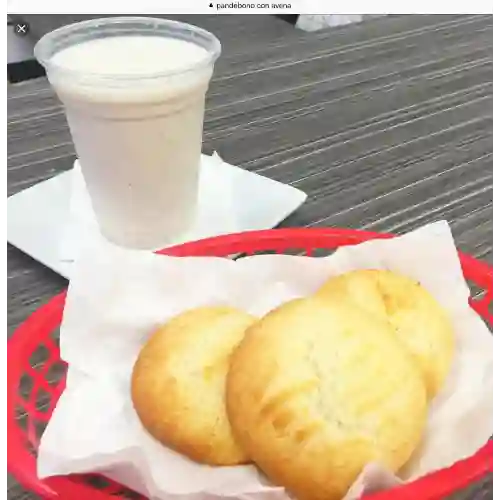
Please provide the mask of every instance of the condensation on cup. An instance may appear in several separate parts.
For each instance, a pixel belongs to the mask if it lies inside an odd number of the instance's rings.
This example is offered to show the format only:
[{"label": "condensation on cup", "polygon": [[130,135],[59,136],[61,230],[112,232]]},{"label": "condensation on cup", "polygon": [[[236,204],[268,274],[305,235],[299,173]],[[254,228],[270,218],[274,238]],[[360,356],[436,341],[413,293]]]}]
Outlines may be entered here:
[{"label": "condensation on cup", "polygon": [[155,249],[181,238],[191,230],[197,215],[198,187],[205,95],[213,72],[214,64],[220,53],[220,42],[209,32],[187,24],[167,20],[138,17],[119,17],[86,21],[66,26],[44,36],[35,47],[35,56],[46,68],[48,78],[64,106],[72,137],[100,229],[105,238],[121,246],[140,249]]}]

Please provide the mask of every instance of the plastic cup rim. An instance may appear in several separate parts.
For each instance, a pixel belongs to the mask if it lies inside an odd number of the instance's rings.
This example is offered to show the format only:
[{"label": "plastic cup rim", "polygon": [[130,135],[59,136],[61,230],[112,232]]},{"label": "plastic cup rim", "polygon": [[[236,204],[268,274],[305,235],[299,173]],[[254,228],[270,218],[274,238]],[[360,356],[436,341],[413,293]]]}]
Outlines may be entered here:
[{"label": "plastic cup rim", "polygon": [[[48,73],[57,72],[61,74],[76,75],[85,78],[95,78],[112,81],[128,80],[144,80],[177,76],[198,71],[213,65],[220,55],[221,47],[219,39],[212,33],[202,28],[183,22],[152,17],[132,16],[118,16],[94,19],[73,23],[54,30],[43,36],[36,44],[34,50],[35,57]],[[171,38],[180,39],[196,44],[206,50],[207,56],[195,64],[178,70],[164,71],[148,74],[122,74],[92,73],[70,69],[52,62],[53,55],[58,51],[49,50],[55,46],[56,41],[66,36],[69,37],[80,29],[106,27],[117,25],[116,34],[111,31],[110,37],[121,35],[120,25],[133,22],[148,24],[156,23],[174,29],[189,31],[202,36],[207,42],[208,47],[198,43],[194,40],[189,40],[172,34]],[[162,36],[161,32],[156,36]]]}]

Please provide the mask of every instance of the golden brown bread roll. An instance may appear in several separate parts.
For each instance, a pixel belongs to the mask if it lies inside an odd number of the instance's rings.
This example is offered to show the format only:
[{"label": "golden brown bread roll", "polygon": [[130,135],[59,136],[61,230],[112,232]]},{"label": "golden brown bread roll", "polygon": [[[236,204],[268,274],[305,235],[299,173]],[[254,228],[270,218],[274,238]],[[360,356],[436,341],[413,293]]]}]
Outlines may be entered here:
[{"label": "golden brown bread roll", "polygon": [[229,360],[233,350],[243,337],[245,330],[256,319],[245,312],[228,307],[218,306],[197,308],[180,314],[155,332],[142,349],[134,366],[131,383],[132,401],[140,420],[148,432],[160,442],[198,462],[214,465],[234,465],[248,462],[247,455],[235,442],[227,417],[225,403],[225,384]]},{"label": "golden brown bread roll", "polygon": [[417,282],[408,277],[386,270],[357,270],[331,278],[318,290],[317,295],[334,301],[347,299],[382,319],[388,321],[399,338],[415,357],[424,377],[429,398],[434,397],[443,385],[450,370],[454,351],[454,334],[451,321],[447,313],[430,293]]},{"label": "golden brown bread roll", "polygon": [[405,463],[419,443],[426,422],[427,400],[424,383],[413,358],[395,337],[386,322],[380,321],[347,302],[332,303],[317,298],[296,299],[279,307],[251,326],[232,356],[227,381],[227,411],[235,436],[250,457],[276,484],[284,486],[300,500],[337,500],[342,498],[365,465],[370,462],[379,462],[395,472]]}]

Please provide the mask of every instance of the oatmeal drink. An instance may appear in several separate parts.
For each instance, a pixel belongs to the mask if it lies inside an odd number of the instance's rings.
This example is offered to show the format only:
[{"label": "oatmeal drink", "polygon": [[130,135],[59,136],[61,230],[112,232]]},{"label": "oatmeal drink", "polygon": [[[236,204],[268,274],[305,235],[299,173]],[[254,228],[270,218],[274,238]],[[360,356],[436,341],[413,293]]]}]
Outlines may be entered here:
[{"label": "oatmeal drink", "polygon": [[120,17],[87,21],[63,27],[50,33],[41,39],[35,49],[35,55],[46,68],[48,77],[64,106],[76,150],[101,232],[109,240],[121,246],[143,249],[158,248],[186,234],[193,225],[196,215],[205,94],[212,75],[214,63],[220,53],[220,42],[211,33],[190,25],[166,20],[136,17]]}]

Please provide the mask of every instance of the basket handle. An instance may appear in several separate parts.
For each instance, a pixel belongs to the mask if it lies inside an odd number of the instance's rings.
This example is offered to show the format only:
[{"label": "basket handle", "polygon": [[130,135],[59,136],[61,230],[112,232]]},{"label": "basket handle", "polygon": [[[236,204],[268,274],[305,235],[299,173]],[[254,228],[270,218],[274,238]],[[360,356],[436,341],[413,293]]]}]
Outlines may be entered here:
[{"label": "basket handle", "polygon": [[362,497],[368,500],[394,500],[397,498],[407,500],[440,500],[458,490],[466,487],[482,478],[487,474],[493,472],[493,439],[490,439],[475,455],[457,462],[450,467],[433,472],[416,480],[390,490],[377,493]]}]

